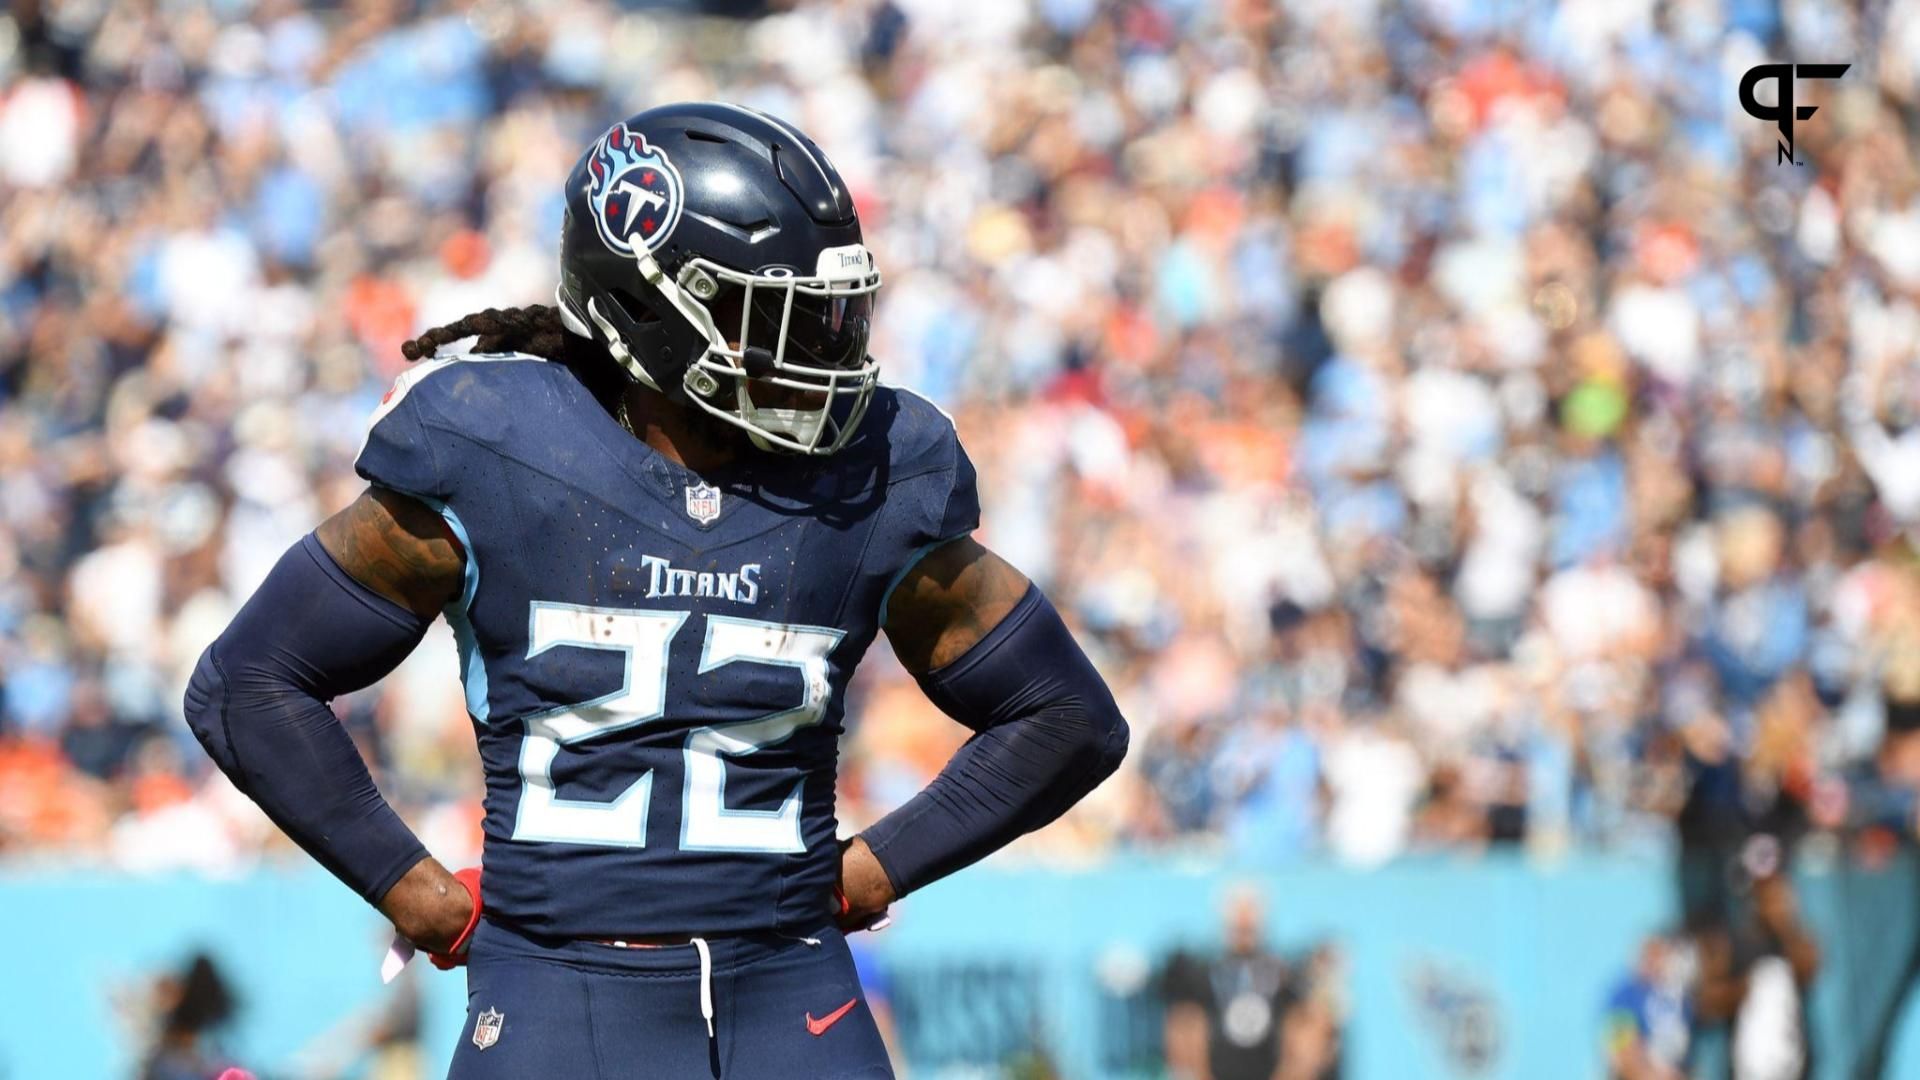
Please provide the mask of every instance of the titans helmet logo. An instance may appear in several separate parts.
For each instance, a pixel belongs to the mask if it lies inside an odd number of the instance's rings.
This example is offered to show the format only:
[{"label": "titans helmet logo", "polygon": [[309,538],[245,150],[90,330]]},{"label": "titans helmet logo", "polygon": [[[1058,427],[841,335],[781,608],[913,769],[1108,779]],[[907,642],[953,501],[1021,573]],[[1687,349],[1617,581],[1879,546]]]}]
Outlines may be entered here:
[{"label": "titans helmet logo", "polygon": [[588,192],[597,231],[604,244],[621,255],[633,256],[638,248],[655,249],[666,239],[677,223],[684,203],[681,176],[663,151],[650,147],[643,136],[620,123],[611,128],[595,145],[589,163],[590,185]]}]

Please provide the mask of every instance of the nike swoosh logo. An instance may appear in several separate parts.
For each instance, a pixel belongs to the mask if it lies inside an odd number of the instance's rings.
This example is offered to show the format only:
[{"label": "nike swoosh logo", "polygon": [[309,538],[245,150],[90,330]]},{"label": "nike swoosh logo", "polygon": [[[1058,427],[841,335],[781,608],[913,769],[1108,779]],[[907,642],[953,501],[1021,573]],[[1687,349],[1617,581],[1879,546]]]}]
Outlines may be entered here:
[{"label": "nike swoosh logo", "polygon": [[853,998],[832,1012],[817,1020],[813,1017],[810,1011],[805,1014],[806,1027],[810,1034],[817,1037],[822,1035],[832,1026],[842,1018],[858,1004],[858,998]]}]

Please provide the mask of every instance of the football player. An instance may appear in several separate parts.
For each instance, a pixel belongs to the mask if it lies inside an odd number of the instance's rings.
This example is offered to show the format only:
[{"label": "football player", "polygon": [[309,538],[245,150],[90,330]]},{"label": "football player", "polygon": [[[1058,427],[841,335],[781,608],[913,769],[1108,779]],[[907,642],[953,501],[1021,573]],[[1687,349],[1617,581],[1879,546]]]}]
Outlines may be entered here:
[{"label": "football player", "polygon": [[[747,108],[700,102],[653,108],[612,127],[585,152],[568,179],[557,306],[482,312],[408,342],[410,360],[475,335],[476,353],[431,359],[401,376],[375,413],[356,467],[369,489],[290,550],[199,662],[186,697],[187,720],[216,763],[296,841],[444,967],[466,963],[471,1011],[451,1068],[453,1077],[891,1076],[841,934],[873,925],[894,901],[1054,819],[1114,771],[1128,734],[1109,692],[1040,590],[978,542],[975,474],[947,416],[919,396],[881,384],[866,345],[879,277],[845,184],[819,148],[787,123]],[[442,614],[456,632],[466,699],[486,772],[484,873],[443,868],[385,802],[327,702],[391,672]],[[833,793],[847,682],[882,628],[898,658],[942,710],[975,732],[927,789],[847,843],[837,839]]]}]

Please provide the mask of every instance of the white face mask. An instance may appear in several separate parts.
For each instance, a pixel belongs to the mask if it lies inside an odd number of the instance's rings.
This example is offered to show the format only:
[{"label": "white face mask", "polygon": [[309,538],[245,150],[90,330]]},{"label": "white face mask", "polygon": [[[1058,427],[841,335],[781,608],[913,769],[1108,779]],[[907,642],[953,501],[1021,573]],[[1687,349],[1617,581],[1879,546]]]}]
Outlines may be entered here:
[{"label": "white face mask", "polygon": [[[816,455],[834,454],[851,440],[877,385],[878,367],[865,352],[866,319],[881,281],[870,252],[859,244],[821,250],[813,276],[799,276],[783,268],[750,274],[695,256],[670,279],[646,247],[634,253],[643,285],[655,290],[707,340],[707,347],[686,367],[683,383],[693,406],[748,433],[758,448]],[[599,328],[613,356],[636,380],[655,385],[591,300],[586,315]],[[749,379],[820,402],[815,408],[756,406],[749,391]],[[737,313],[738,324],[716,324],[715,305]],[[568,311],[562,295],[562,309],[570,326],[587,322]],[[724,393],[730,379],[735,393]]]}]

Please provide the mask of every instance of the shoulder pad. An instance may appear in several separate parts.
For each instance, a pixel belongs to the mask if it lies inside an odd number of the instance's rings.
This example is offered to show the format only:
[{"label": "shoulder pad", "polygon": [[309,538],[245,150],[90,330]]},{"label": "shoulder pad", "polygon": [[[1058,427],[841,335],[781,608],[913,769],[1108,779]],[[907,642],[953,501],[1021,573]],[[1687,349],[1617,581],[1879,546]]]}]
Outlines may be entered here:
[{"label": "shoulder pad", "polygon": [[926,397],[906,388],[884,385],[876,389],[873,409],[886,417],[885,437],[892,466],[891,480],[896,482],[919,474],[952,468],[960,451],[956,427],[952,417]]},{"label": "shoulder pad", "polygon": [[438,358],[411,367],[398,376],[373,413],[354,467],[369,482],[416,495],[445,498],[448,481],[442,474],[445,437],[436,437],[436,431],[453,431],[473,441],[492,445],[506,439],[516,424],[525,422],[529,404],[552,392],[554,375],[567,373],[541,358],[518,354],[471,354]]}]

